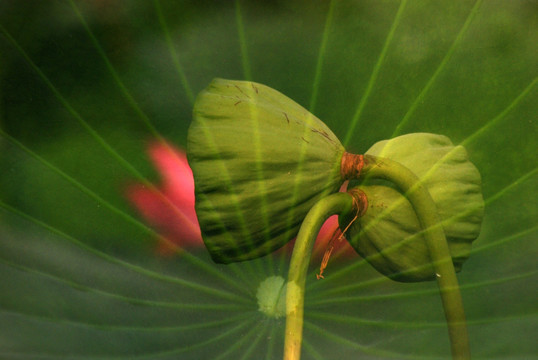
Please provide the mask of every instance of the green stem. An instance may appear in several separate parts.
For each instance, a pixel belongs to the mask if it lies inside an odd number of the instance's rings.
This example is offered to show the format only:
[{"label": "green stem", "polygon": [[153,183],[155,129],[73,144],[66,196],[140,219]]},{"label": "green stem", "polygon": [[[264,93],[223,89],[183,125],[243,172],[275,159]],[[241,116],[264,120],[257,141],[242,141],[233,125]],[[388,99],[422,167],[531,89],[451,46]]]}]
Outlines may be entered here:
[{"label": "green stem", "polygon": [[463,304],[451,256],[443,229],[437,225],[439,221],[436,206],[429,192],[414,173],[399,163],[389,159],[367,155],[363,158],[365,163],[361,174],[366,177],[382,178],[392,182],[403,191],[415,210],[418,219],[424,231],[424,235],[436,275],[448,328],[453,359],[470,359],[470,350]]},{"label": "green stem", "polygon": [[309,211],[302,224],[295,243],[291,259],[286,294],[286,322],[284,356],[284,360],[299,360],[301,353],[304,307],[304,297],[306,276],[314,242],[321,227],[327,218],[335,214],[345,213],[351,211],[353,206],[353,200],[350,194],[344,193],[337,193],[328,196],[320,200]]}]

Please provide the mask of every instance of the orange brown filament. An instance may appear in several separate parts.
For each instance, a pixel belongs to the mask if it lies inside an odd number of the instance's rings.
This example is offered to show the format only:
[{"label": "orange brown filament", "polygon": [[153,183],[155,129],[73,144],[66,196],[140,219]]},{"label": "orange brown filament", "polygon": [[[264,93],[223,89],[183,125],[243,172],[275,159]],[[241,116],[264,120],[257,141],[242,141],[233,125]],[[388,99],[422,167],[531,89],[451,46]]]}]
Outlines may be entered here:
[{"label": "orange brown filament", "polygon": [[345,234],[349,228],[354,222],[357,218],[363,216],[368,206],[368,202],[366,194],[359,189],[355,188],[348,191],[348,193],[352,196],[353,200],[353,208],[355,211],[355,215],[342,232],[339,227],[336,229],[328,243],[320,267],[320,272],[316,276],[318,280],[324,278],[323,273],[328,263],[330,257],[334,249],[335,241],[341,242],[345,235]]},{"label": "orange brown filament", "polygon": [[343,180],[357,179],[360,177],[361,171],[364,165],[364,156],[359,154],[352,154],[344,151],[341,161],[340,173]]}]

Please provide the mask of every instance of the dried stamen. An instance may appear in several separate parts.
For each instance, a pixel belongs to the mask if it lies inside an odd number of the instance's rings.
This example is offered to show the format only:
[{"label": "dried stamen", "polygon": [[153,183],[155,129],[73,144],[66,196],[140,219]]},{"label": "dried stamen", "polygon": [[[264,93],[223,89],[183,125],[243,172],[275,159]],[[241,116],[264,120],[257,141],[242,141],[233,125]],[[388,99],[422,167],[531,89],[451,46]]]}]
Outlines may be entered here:
[{"label": "dried stamen", "polygon": [[318,280],[324,278],[323,273],[328,263],[330,257],[334,249],[335,241],[338,241],[338,244],[344,238],[347,231],[357,218],[364,215],[368,206],[367,195],[359,189],[355,188],[348,191],[348,193],[352,196],[353,202],[353,208],[356,212],[354,217],[348,224],[342,232],[339,227],[336,229],[328,243],[320,266],[320,272],[316,276]]}]

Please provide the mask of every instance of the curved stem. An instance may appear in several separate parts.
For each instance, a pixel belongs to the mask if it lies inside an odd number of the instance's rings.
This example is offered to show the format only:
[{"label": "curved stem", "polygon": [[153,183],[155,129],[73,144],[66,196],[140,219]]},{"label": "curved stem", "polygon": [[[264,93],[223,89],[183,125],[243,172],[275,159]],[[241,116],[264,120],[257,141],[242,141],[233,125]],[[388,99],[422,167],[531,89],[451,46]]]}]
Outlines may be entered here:
[{"label": "curved stem", "polygon": [[303,326],[304,304],[304,299],[306,275],[311,256],[313,245],[320,229],[325,220],[332,215],[339,214],[351,211],[353,204],[352,196],[346,193],[337,193],[326,197],[317,202],[309,211],[302,224],[297,237],[292,254],[288,276],[286,299],[286,322],[284,356],[284,360],[300,360],[301,348]]},{"label": "curved stem", "polygon": [[388,159],[365,154],[362,175],[369,177],[382,178],[392,182],[403,191],[415,210],[418,219],[424,231],[424,235],[436,275],[448,327],[453,359],[470,359],[470,350],[463,304],[452,260],[444,232],[441,226],[436,226],[439,222],[436,206],[428,190],[421,183],[419,178],[411,171],[399,163]]}]

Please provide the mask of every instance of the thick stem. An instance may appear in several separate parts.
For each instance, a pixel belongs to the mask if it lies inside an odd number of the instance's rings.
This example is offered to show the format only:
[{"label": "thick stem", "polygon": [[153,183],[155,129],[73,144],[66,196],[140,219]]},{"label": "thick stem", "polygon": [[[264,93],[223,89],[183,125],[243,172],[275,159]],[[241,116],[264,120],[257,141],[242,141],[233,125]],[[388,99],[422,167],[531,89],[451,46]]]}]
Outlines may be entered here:
[{"label": "thick stem", "polygon": [[403,191],[415,210],[418,219],[424,231],[424,235],[436,275],[448,327],[453,359],[470,359],[470,350],[463,304],[451,256],[443,229],[437,225],[439,221],[436,206],[429,192],[421,183],[417,176],[411,171],[399,163],[389,159],[365,155],[362,176],[369,177],[382,178],[392,182]]},{"label": "thick stem", "polygon": [[291,259],[287,285],[286,302],[286,322],[284,356],[284,360],[300,360],[301,348],[303,325],[305,284],[306,276],[314,242],[321,227],[325,220],[332,215],[344,213],[351,211],[353,206],[353,200],[352,196],[346,193],[337,193],[324,198],[317,202],[308,213],[303,222],[299,231],[294,247]]}]

